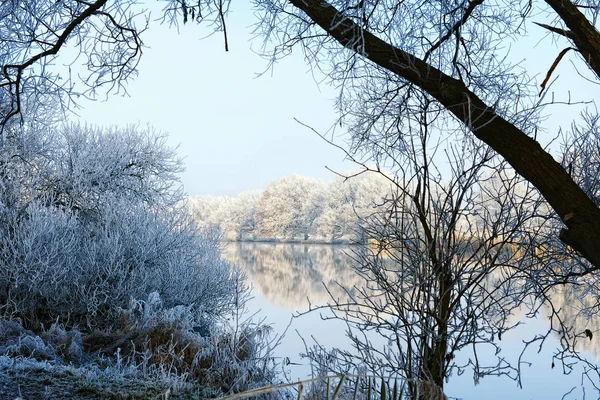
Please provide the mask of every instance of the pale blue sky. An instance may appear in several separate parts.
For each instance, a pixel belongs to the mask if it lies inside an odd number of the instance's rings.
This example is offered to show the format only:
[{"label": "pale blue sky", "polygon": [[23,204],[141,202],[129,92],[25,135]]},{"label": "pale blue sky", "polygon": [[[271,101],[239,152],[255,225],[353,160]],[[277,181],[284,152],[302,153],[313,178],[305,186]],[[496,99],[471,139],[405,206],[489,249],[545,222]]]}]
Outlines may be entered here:
[{"label": "pale blue sky", "polygon": [[327,179],[333,176],[325,167],[326,165],[342,172],[354,167],[350,162],[343,163],[343,154],[294,121],[294,117],[322,131],[326,131],[335,121],[336,116],[332,101],[337,93],[325,85],[317,85],[303,59],[295,55],[278,64],[273,72],[255,79],[256,74],[265,70],[267,62],[252,51],[250,47],[259,47],[260,41],[250,42],[252,28],[250,26],[255,20],[250,13],[237,10],[229,16],[228,24],[230,51],[225,53],[222,35],[216,34],[209,38],[201,39],[208,32],[191,23],[180,27],[181,31],[154,23],[142,38],[149,48],[145,50],[139,69],[139,76],[127,86],[130,97],[110,96],[106,102],[84,103],[84,108],[77,112],[83,121],[98,124],[148,123],[158,129],[169,132],[171,144],[180,145],[179,152],[185,159],[186,171],[182,177],[187,193],[192,194],[233,195],[243,191],[263,188],[271,181],[295,174]]},{"label": "pale blue sky", "polygon": [[[267,62],[252,51],[251,46],[258,50],[261,40],[252,40],[252,24],[256,22],[246,3],[238,3],[228,18],[230,52],[225,52],[221,33],[202,39],[209,31],[192,23],[180,27],[180,31],[155,22],[143,37],[146,47],[139,68],[139,76],[127,86],[130,97],[110,96],[106,102],[83,103],[84,108],[78,111],[81,120],[100,125],[138,123],[151,125],[170,134],[170,144],[179,146],[179,154],[185,158],[186,171],[181,178],[188,194],[234,195],[247,190],[264,188],[269,182],[294,174],[330,179],[333,175],[325,166],[341,172],[357,169],[352,163],[343,161],[343,154],[294,121],[294,117],[323,132],[331,127],[337,116],[332,102],[338,93],[325,84],[318,85],[299,51],[276,65],[273,72],[256,79],[256,74],[265,70]],[[531,26],[532,38],[513,45],[513,55],[523,58],[524,65],[541,80],[562,47],[552,46],[548,38],[540,45],[535,45],[543,32],[542,28]],[[564,100],[588,96],[583,85],[590,85],[581,79],[573,80],[577,73],[567,58],[576,59],[570,54],[559,66],[552,77],[560,77],[551,90],[556,92],[557,99]],[[555,137],[561,124],[564,129],[569,126],[574,108],[566,111],[563,106],[546,109],[551,118],[548,122],[547,137]],[[160,17],[160,7],[152,3],[154,18]]]}]

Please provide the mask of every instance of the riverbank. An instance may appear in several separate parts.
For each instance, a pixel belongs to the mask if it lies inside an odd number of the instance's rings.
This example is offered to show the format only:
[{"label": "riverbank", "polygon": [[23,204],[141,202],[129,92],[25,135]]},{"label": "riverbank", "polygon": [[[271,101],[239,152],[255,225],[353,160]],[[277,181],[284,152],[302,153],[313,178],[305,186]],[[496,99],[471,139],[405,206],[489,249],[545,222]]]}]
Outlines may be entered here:
[{"label": "riverbank", "polygon": [[348,239],[344,239],[329,241],[317,239],[310,239],[306,240],[296,239],[289,239],[267,238],[260,238],[258,239],[228,240],[226,239],[222,241],[225,243],[254,243],[277,244],[293,244],[314,245],[349,246],[353,246],[364,245],[365,243],[353,241]]},{"label": "riverbank", "polygon": [[[75,329],[65,330],[57,326],[38,333],[23,328],[19,321],[0,319],[0,400],[31,399],[75,399],[80,400],[103,399],[156,399],[167,398],[184,399],[216,397],[220,394],[218,389],[198,380],[191,379],[190,369],[174,362],[183,355],[178,347],[184,344],[175,342],[179,338],[177,330],[165,325],[148,330],[135,328],[107,334],[99,332],[84,334]],[[168,341],[156,341],[159,332],[171,337]],[[166,362],[167,355],[171,363],[167,367]]]},{"label": "riverbank", "polygon": [[144,377],[141,371],[137,373],[113,367],[102,368],[90,365],[78,367],[58,364],[48,361],[40,361],[30,358],[1,356],[0,361],[0,400],[28,400],[51,399],[88,400],[99,400],[108,399],[115,400],[176,399],[180,400],[205,398],[206,394],[200,386],[189,383],[173,377]]},{"label": "riverbank", "polygon": [[233,328],[223,324],[214,324],[209,327],[193,324],[189,309],[181,306],[168,309],[152,309],[152,298],[157,297],[151,294],[141,309],[137,306],[123,312],[121,326],[112,330],[88,331],[74,327],[68,329],[57,324],[34,331],[23,327],[19,319],[0,319],[0,400],[31,399],[75,399],[79,400],[102,399],[203,399],[219,397],[274,383],[276,376],[268,344],[268,328],[259,324],[240,324]]}]

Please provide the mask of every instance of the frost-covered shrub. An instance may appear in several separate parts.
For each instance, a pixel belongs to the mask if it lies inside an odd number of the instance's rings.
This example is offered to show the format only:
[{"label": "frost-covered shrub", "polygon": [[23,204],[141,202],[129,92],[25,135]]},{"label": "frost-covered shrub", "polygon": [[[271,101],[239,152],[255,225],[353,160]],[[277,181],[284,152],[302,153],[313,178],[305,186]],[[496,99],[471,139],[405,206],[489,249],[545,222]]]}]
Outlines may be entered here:
[{"label": "frost-covered shrub", "polygon": [[[166,146],[164,135],[135,128],[101,130],[72,125],[55,131],[37,132],[47,140],[38,140],[27,151],[17,136],[5,146],[0,157],[0,261],[0,305],[5,316],[20,317],[28,327],[47,327],[58,321],[67,325],[91,328],[112,328],[119,325],[119,310],[127,307],[130,298],[145,298],[149,293],[159,292],[165,307],[188,306],[191,312],[203,318],[215,318],[230,309],[234,288],[231,265],[221,259],[219,244],[210,234],[198,230],[188,216],[177,175],[181,168],[173,150]],[[22,141],[27,142],[30,133],[25,131]]]},{"label": "frost-covered shrub", "polygon": [[271,353],[272,348],[268,346],[271,330],[268,326],[247,321],[234,326],[220,324],[212,325],[209,332],[198,330],[198,320],[189,306],[166,307],[158,293],[154,292],[144,301],[131,299],[128,309],[122,311],[122,326],[115,332],[94,332],[83,339],[84,347],[88,353],[95,354],[99,353],[110,355],[117,354],[128,363],[148,369],[166,369],[168,373],[187,376],[204,387],[213,389],[216,394],[233,393],[270,384],[276,379],[275,366]]},{"label": "frost-covered shrub", "polygon": [[28,357],[40,360],[46,360],[53,359],[56,355],[53,349],[47,345],[41,338],[30,331],[23,328],[21,324],[17,321],[9,321],[0,319],[0,355],[4,356],[21,357]]},{"label": "frost-covered shrub", "polygon": [[49,330],[43,332],[38,336],[46,343],[48,347],[52,348],[57,355],[61,357],[64,361],[78,363],[83,362],[86,358],[83,351],[83,340],[82,333],[76,329],[68,330],[57,324],[53,324]]}]

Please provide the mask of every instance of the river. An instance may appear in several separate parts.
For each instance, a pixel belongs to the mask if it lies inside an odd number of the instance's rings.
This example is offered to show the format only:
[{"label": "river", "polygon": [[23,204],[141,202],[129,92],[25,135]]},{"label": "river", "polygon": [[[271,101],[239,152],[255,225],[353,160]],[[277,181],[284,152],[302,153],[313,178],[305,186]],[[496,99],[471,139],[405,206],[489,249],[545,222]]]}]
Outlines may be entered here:
[{"label": "river", "polygon": [[[312,374],[306,360],[298,356],[305,348],[304,343],[312,344],[316,341],[326,348],[336,347],[350,349],[350,344],[345,335],[346,325],[339,320],[324,321],[317,311],[292,319],[292,315],[306,311],[310,305],[324,305],[329,300],[328,287],[333,296],[344,296],[337,283],[349,288],[362,282],[352,268],[352,260],[348,256],[349,246],[253,243],[230,243],[225,247],[224,258],[242,267],[253,287],[252,298],[248,305],[251,313],[257,313],[256,318],[264,317],[274,328],[275,333],[287,332],[274,354],[282,358],[287,357],[291,364],[286,367],[291,379],[304,379]],[[516,382],[506,377],[484,377],[476,386],[473,382],[473,371],[467,371],[460,376],[451,376],[445,387],[447,396],[466,400],[505,399],[561,399],[563,395],[571,391],[564,399],[600,399],[599,395],[582,377],[582,367],[577,367],[570,375],[564,375],[560,365],[552,368],[552,355],[558,346],[558,338],[550,337],[539,352],[537,347],[528,347],[523,360],[532,364],[522,364],[522,388],[518,387]],[[524,324],[504,334],[501,343],[501,356],[515,364],[523,348],[523,340],[531,339],[536,333],[544,332],[547,328],[547,318],[541,315],[534,319],[521,318]],[[593,339],[583,343],[581,349],[588,359],[597,362],[600,354],[600,317],[586,320],[585,328],[596,327]],[[377,337],[370,337],[377,346],[385,346],[384,340]],[[467,359],[470,355],[465,353],[456,357]]]}]

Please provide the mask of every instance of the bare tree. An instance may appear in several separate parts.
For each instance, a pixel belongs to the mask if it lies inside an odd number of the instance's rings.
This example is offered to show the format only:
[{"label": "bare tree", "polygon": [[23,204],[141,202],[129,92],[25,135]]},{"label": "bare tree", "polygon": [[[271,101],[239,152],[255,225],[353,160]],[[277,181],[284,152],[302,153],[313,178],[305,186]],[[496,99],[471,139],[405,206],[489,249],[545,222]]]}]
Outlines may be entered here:
[{"label": "bare tree", "polygon": [[[257,30],[265,36],[265,52],[274,62],[300,46],[308,62],[340,86],[340,124],[348,126],[354,142],[349,157],[365,155],[378,167],[390,165],[400,172],[396,182],[400,195],[388,202],[388,212],[373,226],[372,235],[382,242],[376,254],[358,255],[364,277],[370,285],[347,303],[334,302],[331,307],[359,333],[369,329],[384,333],[398,347],[379,354],[361,337],[353,336],[362,361],[373,368],[385,368],[421,380],[430,380],[440,387],[450,370],[461,367],[451,357],[460,348],[482,342],[496,347],[494,338],[509,329],[507,314],[518,305],[528,307],[532,316],[545,304],[556,323],[548,331],[561,335],[562,355],[575,353],[574,339],[586,336],[566,321],[547,290],[554,285],[584,284],[586,296],[594,297],[595,273],[600,266],[600,211],[597,205],[595,163],[595,139],[587,139],[594,131],[595,114],[575,122],[567,140],[569,150],[560,155],[562,165],[537,141],[547,107],[561,102],[545,98],[556,67],[567,54],[580,54],[575,60],[593,73],[593,83],[600,77],[598,53],[600,38],[597,28],[598,3],[577,4],[566,1],[488,3],[480,0],[454,2],[311,0],[256,0],[255,4],[262,14]],[[548,69],[540,91],[504,45],[521,39],[534,22],[541,33],[550,35],[567,46]],[[475,377],[487,374],[508,374],[519,380],[520,369],[504,363],[482,367],[474,356]],[[437,155],[431,149],[445,149],[453,173],[449,178],[435,168]],[[526,182],[509,172],[493,155],[498,153]],[[447,147],[435,145],[454,140],[464,142]],[[343,353],[354,365],[356,360],[352,354]],[[552,214],[537,190],[557,214]],[[545,340],[545,334],[528,343]]]},{"label": "bare tree", "polygon": [[[271,56],[274,60],[289,53],[295,45],[302,47],[307,60],[330,77],[333,82],[341,87],[340,106],[344,119],[355,136],[369,136],[391,142],[400,135],[394,127],[404,126],[419,105],[411,100],[417,92],[431,98],[440,112],[436,118],[444,118],[451,124],[461,124],[498,153],[522,176],[537,187],[567,227],[560,232],[560,239],[579,252],[593,264],[589,269],[594,271],[600,264],[600,210],[564,169],[536,140],[539,118],[544,102],[534,84],[518,66],[505,45],[523,37],[534,18],[547,12],[558,27],[540,23],[541,33],[550,32],[562,43],[581,55],[577,60],[597,74],[600,70],[596,48],[600,45],[600,35],[594,26],[599,9],[596,3],[577,4],[566,1],[488,3],[480,0],[433,3],[414,1],[399,2],[374,0],[348,1],[293,0],[289,1],[256,1],[263,18],[258,29],[268,37],[267,45],[272,47]],[[564,54],[563,50],[548,73],[548,78]],[[547,86],[547,80],[542,83],[542,90]]]},{"label": "bare tree", "polygon": [[[308,355],[316,362],[328,361],[337,373],[354,373],[368,367],[373,375],[402,376],[410,382],[421,382],[441,388],[452,373],[472,369],[476,380],[487,375],[505,375],[520,381],[520,366],[501,357],[490,364],[481,361],[477,354],[485,347],[500,349],[497,339],[517,325],[511,315],[520,307],[537,307],[539,302],[527,298],[534,293],[528,283],[529,271],[539,269],[539,260],[522,254],[532,252],[529,234],[544,227],[546,220],[540,217],[544,208],[532,185],[526,183],[500,160],[490,148],[467,136],[446,146],[439,143],[439,136],[451,141],[455,133],[428,121],[431,114],[438,112],[430,100],[422,97],[424,114],[408,127],[400,144],[401,152],[368,140],[362,145],[370,145],[375,159],[391,161],[396,167],[397,175],[391,178],[397,191],[369,217],[365,219],[369,237],[376,243],[354,252],[358,274],[365,280],[362,287],[345,288],[348,300],[333,296],[330,304],[323,307],[348,324],[348,333],[355,351],[335,351],[333,360],[314,353]],[[380,348],[372,345],[366,335],[369,331],[382,335],[389,345]],[[424,386],[411,384],[412,398],[418,398]],[[468,359],[454,359],[458,352],[470,352]],[[373,170],[365,165],[365,171]]]},{"label": "bare tree", "polygon": [[[140,35],[146,28],[147,18],[137,18],[142,11],[135,8],[136,1],[130,0],[111,1],[107,0],[86,1],[76,0],[57,1],[51,0],[30,0],[22,1],[11,0],[0,3],[0,96],[1,100],[0,115],[0,133],[4,133],[8,124],[28,114],[33,118],[51,104],[52,108],[58,102],[68,108],[77,96],[95,96],[100,93],[125,91],[124,84],[137,73],[136,69],[142,53],[142,42]],[[75,50],[73,59],[64,62],[69,65],[68,72],[57,70],[55,65],[59,52]],[[85,65],[85,71],[71,73],[71,65],[76,62]]]}]

